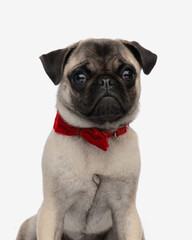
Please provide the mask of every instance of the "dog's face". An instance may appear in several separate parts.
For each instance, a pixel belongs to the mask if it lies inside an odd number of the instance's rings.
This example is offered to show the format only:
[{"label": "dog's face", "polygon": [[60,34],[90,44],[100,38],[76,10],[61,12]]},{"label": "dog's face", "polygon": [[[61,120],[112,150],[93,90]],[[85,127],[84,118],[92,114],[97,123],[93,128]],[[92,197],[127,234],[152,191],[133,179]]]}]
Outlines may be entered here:
[{"label": "dog's face", "polygon": [[140,72],[142,67],[146,74],[149,74],[156,62],[156,55],[140,46],[138,43],[118,40],[100,39],[91,39],[82,41],[62,50],[58,50],[42,56],[41,57],[46,72],[55,84],[60,83],[58,94],[58,98],[57,107],[64,119],[73,125],[81,127],[95,127],[103,129],[113,129],[131,122],[134,118],[138,110],[138,105],[140,93]]}]

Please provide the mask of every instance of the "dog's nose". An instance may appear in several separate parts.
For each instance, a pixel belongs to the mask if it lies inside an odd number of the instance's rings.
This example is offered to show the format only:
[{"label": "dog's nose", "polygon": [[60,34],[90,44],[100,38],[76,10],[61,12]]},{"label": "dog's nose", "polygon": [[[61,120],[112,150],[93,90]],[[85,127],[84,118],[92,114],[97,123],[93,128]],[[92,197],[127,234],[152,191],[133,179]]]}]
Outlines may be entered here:
[{"label": "dog's nose", "polygon": [[111,86],[113,86],[115,82],[112,78],[106,77],[101,77],[98,82],[99,85],[104,89],[109,89],[113,87]]}]

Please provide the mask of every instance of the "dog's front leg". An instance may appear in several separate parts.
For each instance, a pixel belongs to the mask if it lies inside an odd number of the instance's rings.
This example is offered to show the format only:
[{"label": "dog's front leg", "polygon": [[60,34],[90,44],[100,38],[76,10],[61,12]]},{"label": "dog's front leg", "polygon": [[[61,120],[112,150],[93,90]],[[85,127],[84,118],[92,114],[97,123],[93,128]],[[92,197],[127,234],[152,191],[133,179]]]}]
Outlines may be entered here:
[{"label": "dog's front leg", "polygon": [[[113,179],[107,178],[103,179],[103,186],[105,189],[105,193],[107,197],[107,201],[111,210],[112,215],[112,219],[113,225],[111,231],[108,236],[106,240],[144,240],[143,235],[141,223],[137,211],[135,203],[136,196],[137,182],[137,177],[132,176],[128,179]],[[111,191],[107,191],[108,188]]]},{"label": "dog's front leg", "polygon": [[122,207],[113,208],[113,212],[112,214],[114,230],[118,240],[144,240],[144,238],[141,223],[136,209],[135,204],[134,204],[125,209]]},{"label": "dog's front leg", "polygon": [[37,240],[60,240],[63,232],[64,218],[64,213],[61,212],[56,205],[56,204],[53,199],[49,200],[44,200],[44,201],[40,209],[38,214],[37,227]]}]

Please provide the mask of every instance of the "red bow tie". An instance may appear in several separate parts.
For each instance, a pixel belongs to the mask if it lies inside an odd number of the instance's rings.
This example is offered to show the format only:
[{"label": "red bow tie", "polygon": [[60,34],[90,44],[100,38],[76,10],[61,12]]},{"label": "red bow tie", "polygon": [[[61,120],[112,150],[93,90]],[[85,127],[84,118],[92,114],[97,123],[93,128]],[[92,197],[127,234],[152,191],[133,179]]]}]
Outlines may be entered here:
[{"label": "red bow tie", "polygon": [[127,125],[121,128],[117,129],[117,131],[115,132],[108,132],[99,130],[95,128],[81,128],[73,127],[67,124],[61,117],[58,111],[57,113],[53,127],[55,131],[55,132],[61,134],[65,135],[70,136],[78,135],[85,139],[85,140],[91,144],[96,146],[101,149],[105,151],[107,151],[108,146],[109,148],[108,139],[110,137],[116,137],[125,133],[126,133],[129,125]]}]

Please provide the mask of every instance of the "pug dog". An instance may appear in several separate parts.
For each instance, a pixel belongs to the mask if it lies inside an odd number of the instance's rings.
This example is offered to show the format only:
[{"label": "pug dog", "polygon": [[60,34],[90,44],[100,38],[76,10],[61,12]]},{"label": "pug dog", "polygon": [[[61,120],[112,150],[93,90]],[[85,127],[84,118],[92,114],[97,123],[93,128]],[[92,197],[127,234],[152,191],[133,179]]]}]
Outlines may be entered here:
[{"label": "pug dog", "polygon": [[44,200],[37,215],[30,218],[23,223],[16,240],[144,240],[144,235],[136,207],[136,194],[140,169],[140,155],[138,145],[137,135],[129,125],[135,118],[138,112],[140,92],[140,74],[142,69],[146,75],[150,73],[156,62],[157,56],[137,43],[124,40],[98,39],[90,39],[81,41],[63,49],[53,51],[40,57],[44,68],[49,77],[55,85],[59,84],[57,98],[57,115],[55,119],[54,126],[46,142],[42,159],[43,185]]}]

